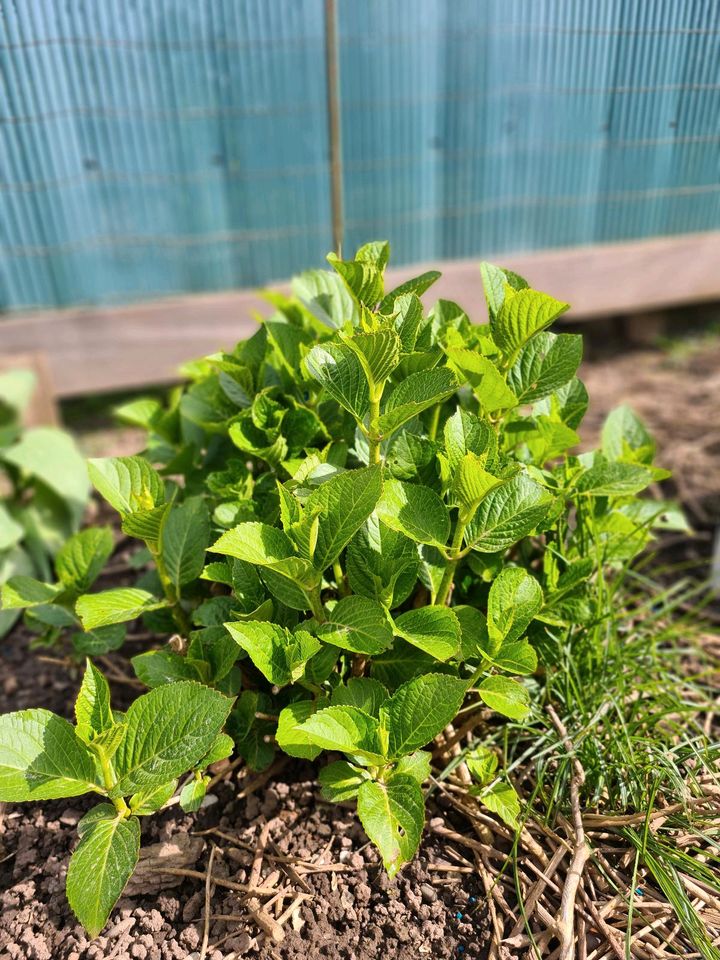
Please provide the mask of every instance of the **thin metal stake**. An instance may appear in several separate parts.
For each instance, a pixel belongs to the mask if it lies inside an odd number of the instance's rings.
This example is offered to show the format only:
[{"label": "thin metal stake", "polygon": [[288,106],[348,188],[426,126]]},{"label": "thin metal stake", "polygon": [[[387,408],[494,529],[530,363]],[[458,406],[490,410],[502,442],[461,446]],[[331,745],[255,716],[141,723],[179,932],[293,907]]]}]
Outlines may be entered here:
[{"label": "thin metal stake", "polygon": [[328,127],[330,158],[332,237],[333,246],[338,256],[342,256],[343,231],[344,227],[343,211],[342,138],[340,103],[340,79],[338,53],[337,12],[336,0],[325,0],[326,72],[328,116]]}]

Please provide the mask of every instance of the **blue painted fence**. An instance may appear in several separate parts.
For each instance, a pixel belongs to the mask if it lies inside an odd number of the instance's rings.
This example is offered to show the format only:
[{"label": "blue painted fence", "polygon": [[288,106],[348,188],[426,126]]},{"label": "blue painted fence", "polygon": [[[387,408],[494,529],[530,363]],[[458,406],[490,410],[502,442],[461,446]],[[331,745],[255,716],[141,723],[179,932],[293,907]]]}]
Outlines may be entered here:
[{"label": "blue painted fence", "polygon": [[[253,286],[320,263],[331,242],[324,0],[0,0],[0,309],[122,302],[170,294]],[[337,0],[343,155],[344,232],[346,250],[373,237],[390,238],[396,263],[602,242],[718,228],[720,223],[720,4],[708,0]]]}]

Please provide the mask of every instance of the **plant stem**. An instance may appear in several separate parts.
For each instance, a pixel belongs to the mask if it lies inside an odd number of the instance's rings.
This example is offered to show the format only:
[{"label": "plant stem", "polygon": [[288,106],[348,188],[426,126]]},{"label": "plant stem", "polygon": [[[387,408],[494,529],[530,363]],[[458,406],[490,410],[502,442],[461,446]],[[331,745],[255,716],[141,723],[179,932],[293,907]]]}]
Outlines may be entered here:
[{"label": "plant stem", "polygon": [[315,619],[319,623],[324,623],[326,620],[324,609],[320,594],[319,584],[313,591],[308,594],[311,606],[311,610]]},{"label": "plant stem", "polygon": [[448,552],[449,558],[438,591],[435,601],[437,605],[446,605],[448,602],[456,568],[459,561],[463,538],[467,522],[463,517],[459,515],[450,549]]},{"label": "plant stem", "polygon": [[338,590],[340,597],[347,596],[349,592],[344,573],[339,558],[333,564],[333,570]]},{"label": "plant stem", "polygon": [[380,415],[380,410],[381,390],[376,397],[371,397],[369,411],[369,431],[368,435],[369,445],[369,465],[380,464],[380,439],[375,433],[377,421]]},{"label": "plant stem", "polygon": [[159,551],[152,554],[165,596],[171,607],[171,614],[180,633],[184,638],[188,638],[191,631],[191,625],[187,615],[181,604],[170,579]]},{"label": "plant stem", "polygon": [[441,409],[442,404],[437,403],[432,411],[428,427],[428,435],[429,439],[434,440],[436,437],[438,428]]},{"label": "plant stem", "polygon": [[[116,784],[115,776],[110,761],[102,748],[94,750],[98,757],[103,777],[104,786],[108,793],[112,791]],[[120,816],[125,817],[129,816],[130,810],[122,797],[112,799],[112,802]]]}]

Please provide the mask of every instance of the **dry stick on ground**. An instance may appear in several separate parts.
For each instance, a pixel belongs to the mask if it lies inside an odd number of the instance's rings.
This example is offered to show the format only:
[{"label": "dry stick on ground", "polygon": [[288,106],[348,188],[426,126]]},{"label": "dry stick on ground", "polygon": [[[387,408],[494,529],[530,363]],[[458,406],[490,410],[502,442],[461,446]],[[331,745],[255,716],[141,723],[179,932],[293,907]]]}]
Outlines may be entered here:
[{"label": "dry stick on ground", "polygon": [[[255,898],[247,901],[246,907],[257,924],[274,943],[280,943],[284,938],[284,932],[281,926]],[[257,886],[259,881],[270,831],[270,822],[266,822],[261,829],[256,848],[249,880],[249,886]]]},{"label": "dry stick on ground", "polygon": [[212,888],[212,870],[217,848],[215,844],[211,842],[211,847],[207,870],[207,877],[205,887],[205,907],[203,929],[203,935],[200,953],[199,960],[206,960],[209,939],[210,921],[210,912]]},{"label": "dry stick on ground", "polygon": [[580,789],[585,779],[584,771],[577,757],[573,744],[565,727],[553,707],[548,703],[547,711],[561,739],[572,764],[572,774],[570,780],[570,799],[573,823],[575,832],[573,857],[567,874],[557,921],[561,940],[560,960],[574,960],[575,954],[575,901],[582,874],[591,853],[585,838],[580,803]]}]

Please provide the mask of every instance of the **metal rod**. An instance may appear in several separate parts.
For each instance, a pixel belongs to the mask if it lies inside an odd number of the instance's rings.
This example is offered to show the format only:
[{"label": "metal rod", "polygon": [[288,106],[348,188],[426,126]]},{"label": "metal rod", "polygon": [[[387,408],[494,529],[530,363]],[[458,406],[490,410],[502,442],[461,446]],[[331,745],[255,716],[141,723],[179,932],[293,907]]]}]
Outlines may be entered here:
[{"label": "metal rod", "polygon": [[338,256],[342,256],[343,229],[344,225],[343,206],[342,136],[340,102],[340,80],[338,50],[337,15],[336,0],[325,0],[326,71],[329,145],[330,157],[332,236],[333,247]]}]

